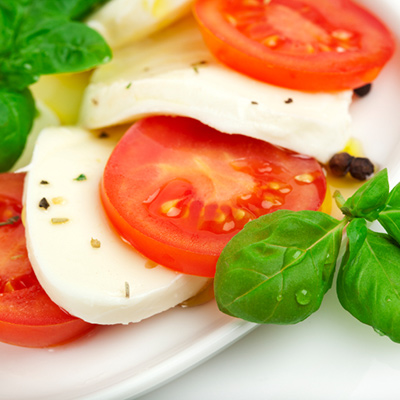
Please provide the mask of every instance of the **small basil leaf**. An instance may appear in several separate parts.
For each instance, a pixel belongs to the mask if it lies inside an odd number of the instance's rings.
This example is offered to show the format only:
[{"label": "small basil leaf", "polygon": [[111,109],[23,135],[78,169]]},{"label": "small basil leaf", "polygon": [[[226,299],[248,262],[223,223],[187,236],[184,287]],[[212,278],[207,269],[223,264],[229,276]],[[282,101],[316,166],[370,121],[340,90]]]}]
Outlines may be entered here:
[{"label": "small basil leaf", "polygon": [[83,23],[73,22],[69,20],[81,18],[95,6],[106,2],[102,0],[60,0],[56,2],[48,0],[39,1],[27,0],[10,1],[0,0],[0,83],[5,87],[18,91],[22,90],[38,80],[41,74],[48,74],[83,71],[108,61],[111,57],[111,50],[101,36]]},{"label": "small basil leaf", "polygon": [[370,221],[374,221],[378,218],[380,211],[382,211],[385,206],[389,193],[389,185],[387,172],[386,168],[377,174],[363,185],[346,201],[341,209],[343,214],[351,218],[355,217],[364,218]]},{"label": "small basil leaf", "polygon": [[387,233],[397,241],[397,243],[400,243],[400,182],[390,191],[389,197],[387,201],[386,206],[380,214],[378,220],[385,229]]},{"label": "small basil leaf", "polygon": [[302,321],[318,309],[326,292],[330,288],[340,246],[343,228],[345,224],[323,213],[310,211],[295,212],[282,210],[261,217],[247,224],[244,229],[235,236],[224,249],[217,264],[215,279],[215,292],[217,303],[221,311],[246,320],[259,323],[293,324]]},{"label": "small basil leaf", "polygon": [[42,8],[53,10],[56,8],[58,13],[66,15],[71,19],[80,20],[95,9],[101,5],[107,2],[109,0],[58,0],[55,4],[54,0],[42,0],[40,6]]},{"label": "small basil leaf", "polygon": [[368,231],[365,219],[359,218],[354,218],[347,227],[346,231],[348,239],[349,253],[349,257],[347,258],[347,262],[351,262],[353,257],[358,253],[364,242]]},{"label": "small basil leaf", "polygon": [[387,172],[386,168],[377,174],[363,185],[346,201],[341,209],[344,214],[350,218],[355,217],[365,218],[370,221],[375,221],[378,217],[380,212],[385,206],[389,193],[389,185]]},{"label": "small basil leaf", "polygon": [[[360,321],[373,327],[378,333],[386,335],[396,342],[400,342],[400,249],[389,235],[375,232],[368,230],[367,237],[355,256],[347,257],[350,261],[343,263],[339,270],[337,282],[337,292],[339,300],[343,307]],[[347,253],[352,250],[348,248]]]},{"label": "small basil leaf", "polygon": [[0,92],[0,172],[5,172],[11,168],[21,154],[23,150],[35,116],[35,107],[33,98],[30,91],[26,89],[20,92],[16,92],[3,88]]},{"label": "small basil leaf", "polygon": [[75,72],[89,69],[95,66],[110,60],[111,56],[111,51],[102,37],[96,32],[82,23],[76,22],[70,22],[63,19],[50,19],[38,24],[38,30],[30,33],[25,39],[23,46],[20,43],[20,50],[13,58],[13,68],[28,68],[33,76],[38,76],[44,74]]},{"label": "small basil leaf", "polygon": [[28,1],[25,5],[25,11],[30,18],[26,22],[23,27],[23,31],[26,31],[34,29],[34,22],[61,17],[65,19],[80,20],[84,18],[87,14],[91,12],[97,7],[108,1],[109,0],[56,0],[58,1],[50,0],[41,0],[39,1]]}]

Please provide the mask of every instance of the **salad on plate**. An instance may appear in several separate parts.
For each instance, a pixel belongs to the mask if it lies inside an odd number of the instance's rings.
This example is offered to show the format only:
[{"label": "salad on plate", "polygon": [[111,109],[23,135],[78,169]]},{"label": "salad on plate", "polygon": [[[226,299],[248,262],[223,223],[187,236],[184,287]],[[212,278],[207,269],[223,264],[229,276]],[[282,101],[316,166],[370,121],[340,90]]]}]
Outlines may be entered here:
[{"label": "salad on plate", "polygon": [[[2,112],[0,147],[0,341],[24,347],[48,347],[68,343],[112,326],[138,323],[179,305],[203,307],[215,297],[219,312],[254,323],[295,324],[318,310],[338,271],[337,292],[341,305],[359,320],[398,343],[400,337],[396,322],[399,305],[397,276],[399,188],[389,184],[387,171],[363,153],[362,145],[352,138],[352,103],[366,101],[373,83],[395,52],[394,36],[378,17],[354,1],[214,0],[147,2],[119,0],[85,2],[76,0],[56,2],[0,2],[3,30],[0,105]],[[386,232],[374,232],[368,225],[379,222]],[[351,188],[343,193],[335,191],[343,182]]]}]

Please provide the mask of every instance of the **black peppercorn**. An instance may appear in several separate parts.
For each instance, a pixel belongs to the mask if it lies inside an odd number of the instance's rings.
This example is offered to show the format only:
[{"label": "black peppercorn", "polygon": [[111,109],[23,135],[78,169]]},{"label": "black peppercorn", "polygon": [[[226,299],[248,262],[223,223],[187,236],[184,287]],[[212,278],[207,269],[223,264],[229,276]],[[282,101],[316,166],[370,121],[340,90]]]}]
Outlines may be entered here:
[{"label": "black peppercorn", "polygon": [[365,180],[371,176],[374,172],[374,166],[368,158],[358,157],[357,157],[352,160],[349,171],[352,177],[359,180]]},{"label": "black peppercorn", "polygon": [[329,163],[329,167],[333,175],[339,177],[344,177],[348,172],[354,178],[358,180],[365,180],[369,178],[374,172],[374,166],[371,161],[367,158],[361,157],[354,157],[345,152],[335,154],[330,160]]},{"label": "black peppercorn", "polygon": [[330,160],[329,163],[329,167],[333,175],[337,176],[338,177],[343,177],[349,172],[351,163],[354,158],[354,157],[348,154],[349,153],[341,152],[343,153],[338,153],[333,156]]},{"label": "black peppercorn", "polygon": [[39,207],[42,208],[46,209],[47,210],[50,206],[50,205],[47,200],[46,198],[42,198],[39,203]]},{"label": "black peppercorn", "polygon": [[353,90],[356,95],[360,97],[364,97],[365,96],[370,92],[372,85],[370,83],[358,88],[357,88]]}]

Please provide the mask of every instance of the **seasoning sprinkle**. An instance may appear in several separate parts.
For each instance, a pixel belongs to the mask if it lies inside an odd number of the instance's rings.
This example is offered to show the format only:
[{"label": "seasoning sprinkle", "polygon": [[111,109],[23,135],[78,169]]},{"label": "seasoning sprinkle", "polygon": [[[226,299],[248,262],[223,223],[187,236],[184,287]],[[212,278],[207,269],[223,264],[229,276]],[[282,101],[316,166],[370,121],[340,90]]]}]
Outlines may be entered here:
[{"label": "seasoning sprinkle", "polygon": [[46,211],[50,206],[50,205],[46,198],[44,196],[40,201],[38,205],[40,208],[44,208]]},{"label": "seasoning sprinkle", "polygon": [[97,104],[98,106],[98,100],[94,98],[91,99],[92,104],[96,106]]},{"label": "seasoning sprinkle", "polygon": [[292,103],[293,101],[293,99],[291,98],[287,98],[289,99],[285,100],[285,103],[288,104]]},{"label": "seasoning sprinkle", "polygon": [[97,239],[92,238],[91,241],[91,246],[94,248],[100,248],[101,246],[101,242]]},{"label": "seasoning sprinkle", "polygon": [[128,282],[126,280],[125,283],[125,298],[129,298],[130,296],[130,287]]},{"label": "seasoning sprinkle", "polygon": [[20,217],[18,216],[14,216],[9,218],[5,221],[3,222],[0,222],[0,226],[12,225],[13,224],[19,221],[20,219]]},{"label": "seasoning sprinkle", "polygon": [[65,203],[65,199],[63,197],[60,196],[52,198],[52,200],[51,200],[53,204],[58,205],[63,204]]},{"label": "seasoning sprinkle", "polygon": [[198,67],[203,65],[207,64],[207,61],[203,60],[201,61],[200,61],[196,63],[191,64],[191,66],[197,74],[198,73],[199,73]]},{"label": "seasoning sprinkle", "polygon": [[41,180],[40,183],[42,185],[47,185],[50,183],[46,180]]},{"label": "seasoning sprinkle", "polygon": [[54,224],[62,224],[67,222],[70,220],[67,218],[62,218],[58,217],[60,218],[51,218],[51,223]]},{"label": "seasoning sprinkle", "polygon": [[108,133],[103,131],[104,132],[102,132],[97,136],[102,139],[104,138],[108,138],[109,136],[109,134]]},{"label": "seasoning sprinkle", "polygon": [[251,104],[253,105],[257,105],[260,104],[256,101],[251,101]]},{"label": "seasoning sprinkle", "polygon": [[73,180],[78,181],[83,181],[87,180],[87,178],[85,174],[81,174]]},{"label": "seasoning sprinkle", "polygon": [[126,87],[126,89],[128,89],[132,86],[132,82],[130,82]]}]

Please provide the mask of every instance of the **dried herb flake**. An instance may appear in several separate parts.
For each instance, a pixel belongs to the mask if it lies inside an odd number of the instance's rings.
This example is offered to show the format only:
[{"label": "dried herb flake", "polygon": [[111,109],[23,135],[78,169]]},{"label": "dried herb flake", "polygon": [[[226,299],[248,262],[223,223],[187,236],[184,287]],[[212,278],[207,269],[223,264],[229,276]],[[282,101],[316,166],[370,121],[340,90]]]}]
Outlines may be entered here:
[{"label": "dried herb flake", "polygon": [[83,181],[87,180],[87,178],[85,174],[81,174],[73,180],[78,181]]},{"label": "dried herb flake", "polygon": [[44,196],[40,201],[38,205],[40,208],[44,208],[46,211],[50,206],[50,205],[46,198]]},{"label": "dried herb flake", "polygon": [[11,217],[5,221],[4,222],[0,222],[0,226],[3,226],[10,225],[14,224],[20,220],[20,216],[14,216],[12,217]]}]

